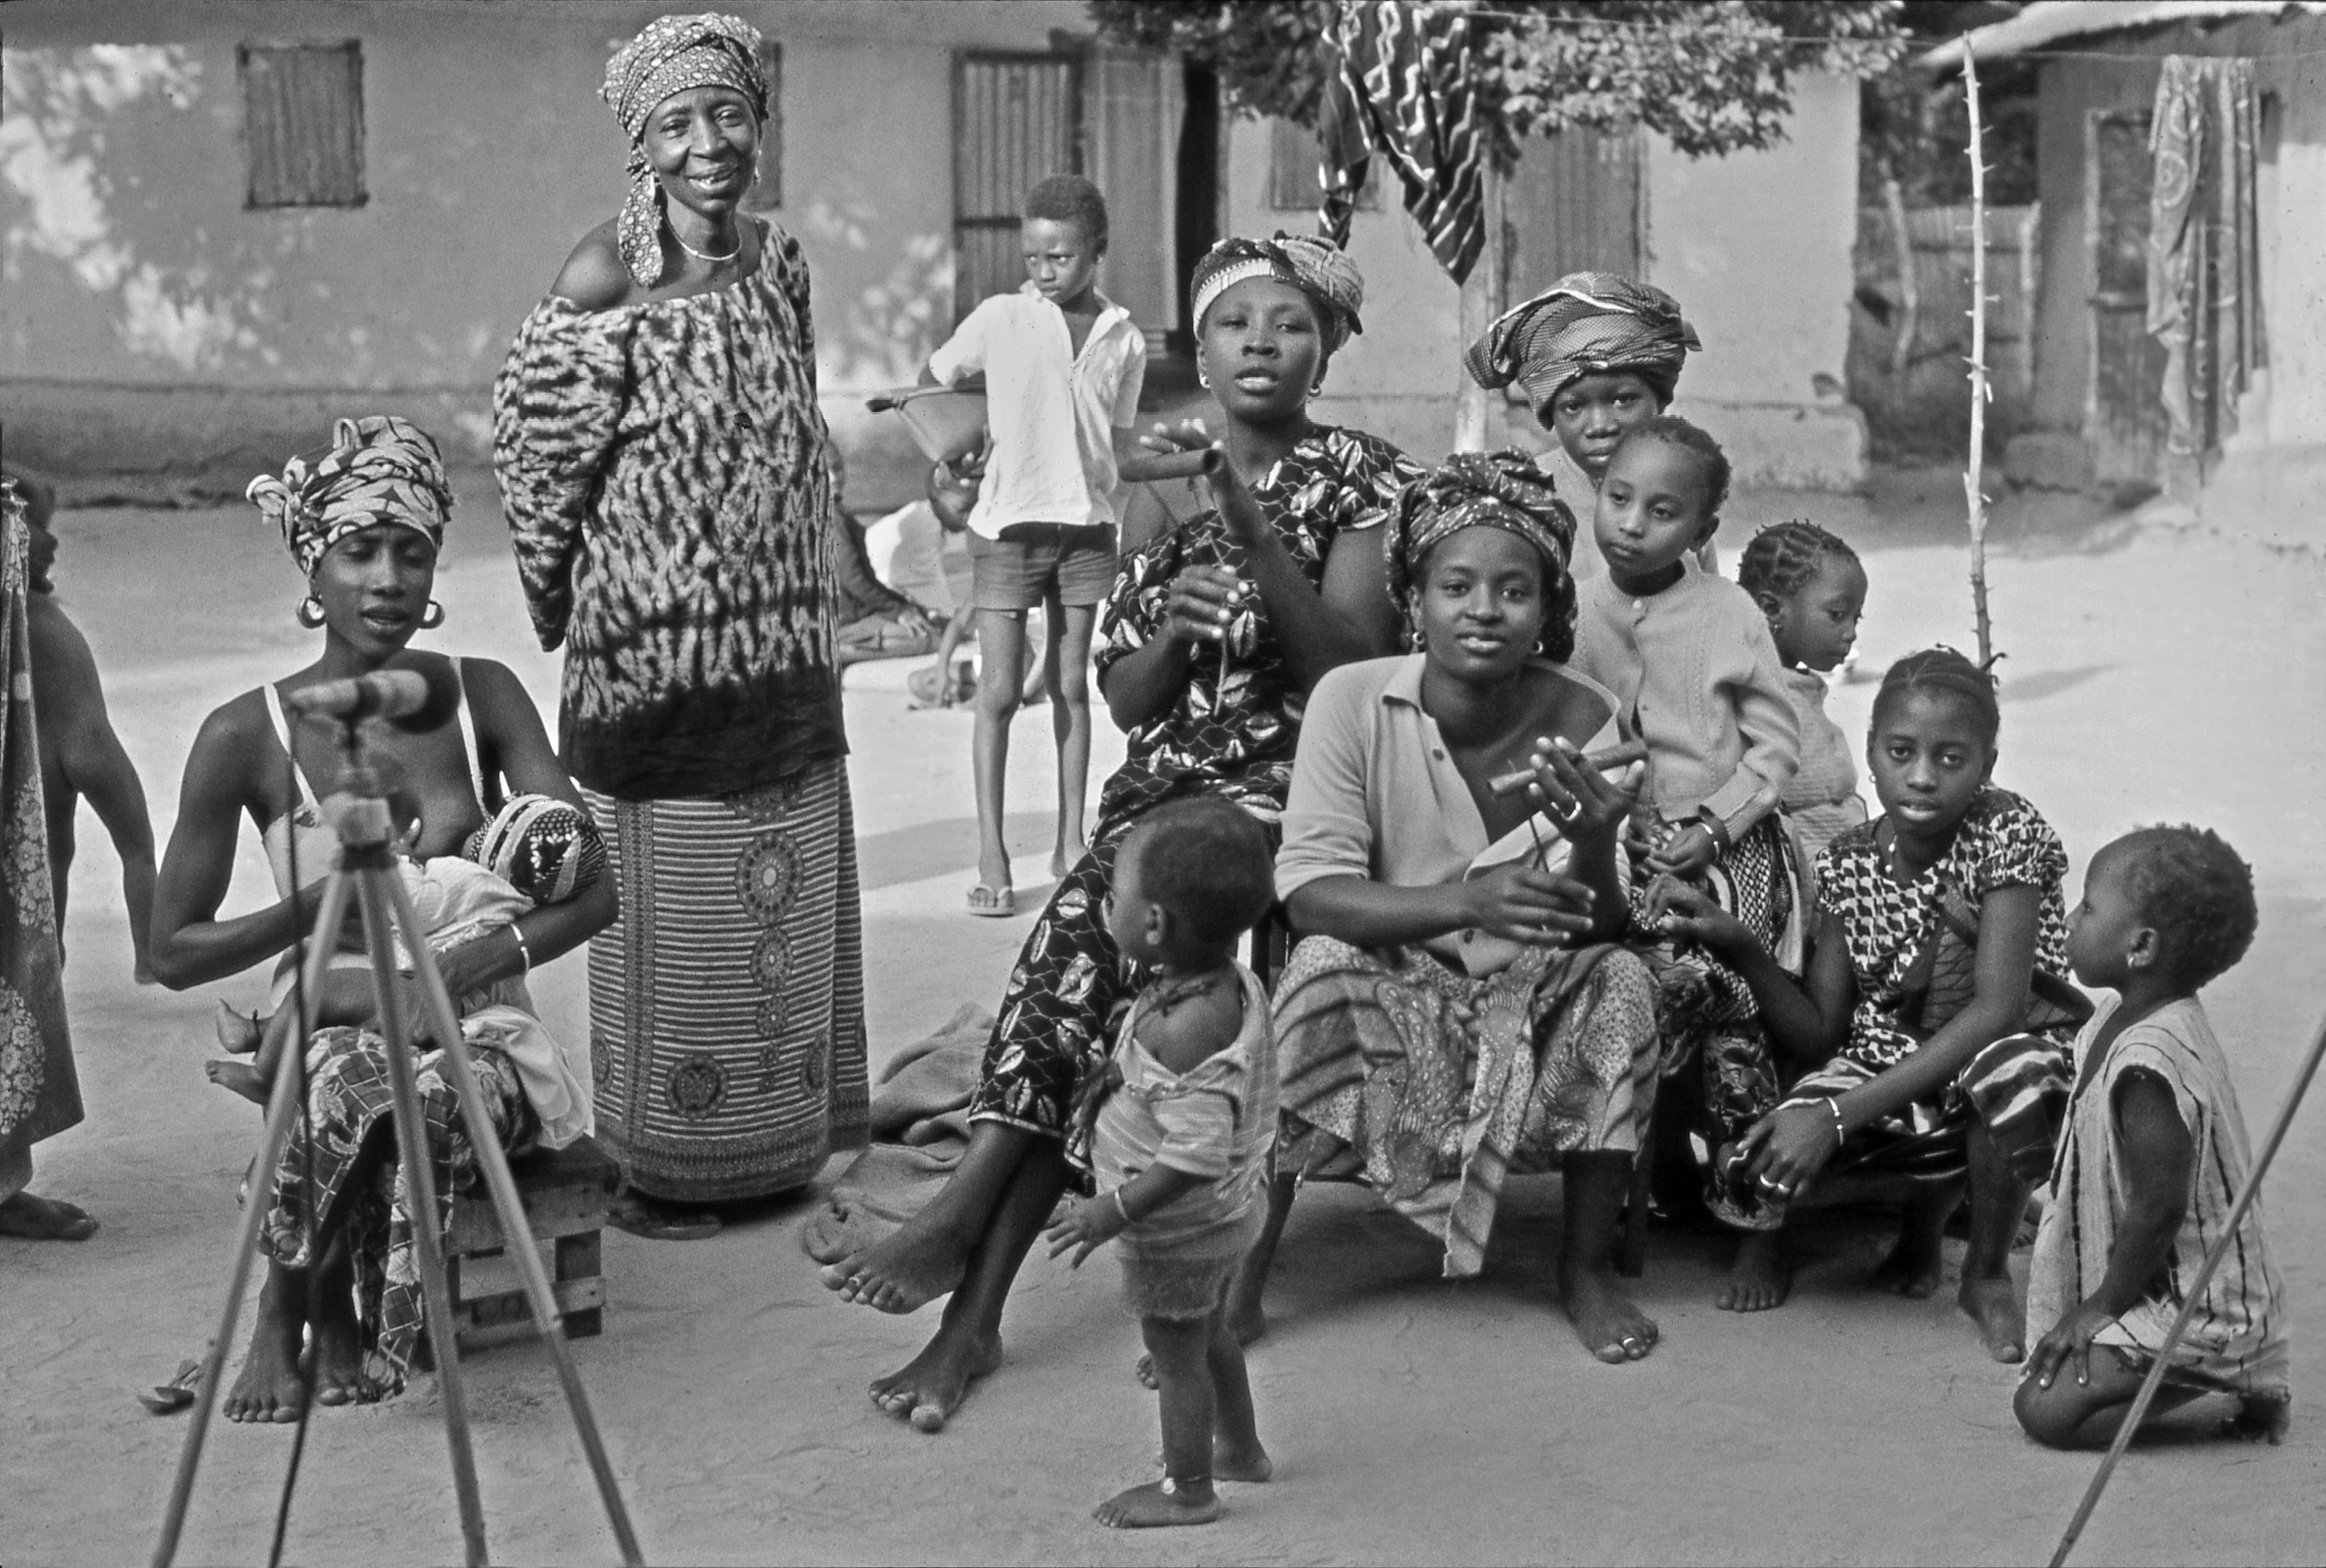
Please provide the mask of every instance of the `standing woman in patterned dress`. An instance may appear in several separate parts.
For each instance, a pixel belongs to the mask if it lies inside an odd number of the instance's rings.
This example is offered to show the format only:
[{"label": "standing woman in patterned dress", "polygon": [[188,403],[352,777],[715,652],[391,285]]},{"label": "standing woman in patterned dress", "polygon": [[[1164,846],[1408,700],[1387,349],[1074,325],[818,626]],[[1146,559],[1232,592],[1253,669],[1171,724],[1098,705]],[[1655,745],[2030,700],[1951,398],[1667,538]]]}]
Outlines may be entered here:
[{"label": "standing woman in patterned dress", "polygon": [[730,15],[660,17],[612,57],[602,93],[629,136],[631,188],[619,217],[587,233],[520,332],[495,386],[495,463],[531,616],[544,648],[565,647],[560,747],[613,849],[623,896],[622,918],[591,945],[591,1043],[600,1135],[621,1159],[633,1196],[616,1221],[642,1234],[681,1239],[716,1230],[704,1202],[762,1196],[806,1183],[831,1152],[862,1142],[868,1113],[859,897],[834,638],[824,427],[818,410],[807,265],[794,238],[737,210],[754,181],[768,97],[756,29]]}]

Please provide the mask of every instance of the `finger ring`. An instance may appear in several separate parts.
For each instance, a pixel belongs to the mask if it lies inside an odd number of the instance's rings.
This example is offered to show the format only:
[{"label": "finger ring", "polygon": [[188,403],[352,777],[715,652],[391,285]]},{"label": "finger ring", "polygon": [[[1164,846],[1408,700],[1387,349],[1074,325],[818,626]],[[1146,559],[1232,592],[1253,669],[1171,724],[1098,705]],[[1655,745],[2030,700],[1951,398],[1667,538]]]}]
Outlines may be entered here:
[{"label": "finger ring", "polygon": [[1775,1195],[1781,1198],[1788,1199],[1792,1195],[1794,1189],[1791,1185],[1772,1183],[1770,1189]]}]

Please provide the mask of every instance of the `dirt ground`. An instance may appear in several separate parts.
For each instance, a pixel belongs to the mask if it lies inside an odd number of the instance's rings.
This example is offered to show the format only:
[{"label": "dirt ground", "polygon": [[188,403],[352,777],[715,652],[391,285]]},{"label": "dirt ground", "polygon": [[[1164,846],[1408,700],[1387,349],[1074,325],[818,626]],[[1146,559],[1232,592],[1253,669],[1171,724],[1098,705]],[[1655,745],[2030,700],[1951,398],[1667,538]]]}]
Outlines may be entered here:
[{"label": "dirt ground", "polygon": [[[1088,1519],[1101,1496],[1151,1473],[1156,1410],[1129,1374],[1138,1343],[1111,1265],[1027,1267],[1007,1323],[1009,1362],[938,1437],[920,1436],[870,1407],[864,1384],[907,1357],[932,1324],[839,1305],[818,1286],[796,1237],[806,1195],[738,1216],[714,1242],[656,1245],[607,1232],[605,1333],[575,1348],[647,1551],[655,1562],[2023,1562],[2048,1554],[2094,1464],[2032,1447],[2011,1421],[2012,1369],[1987,1361],[1948,1298],[1909,1304],[1861,1288],[1883,1235],[1868,1221],[1825,1224],[1782,1311],[1744,1319],[1712,1308],[1722,1244],[1688,1232],[1656,1236],[1640,1296],[1665,1335],[1648,1362],[1612,1369],[1587,1359],[1549,1303],[1557,1183],[1519,1183],[1483,1280],[1441,1283],[1425,1238],[1350,1188],[1307,1194],[1289,1231],[1253,1377],[1276,1483],[1232,1489],[1228,1518],[1209,1529],[1117,1536]],[[2077,863],[2136,821],[2191,819],[2220,828],[2257,867],[2266,903],[2254,954],[2208,994],[2259,1137],[2326,997],[2320,959],[2326,939],[2326,563],[2056,506],[2040,517],[2006,508],[1994,559],[1996,641],[2006,650],[2002,781],[2030,795],[2065,835]],[[202,1083],[213,999],[256,996],[256,978],[180,996],[132,986],[114,859],[87,816],[69,928],[69,990],[88,1120],[38,1149],[40,1189],[86,1205],[105,1226],[86,1246],[0,1244],[0,1562],[113,1563],[149,1554],[185,1420],[147,1416],[131,1396],[201,1350],[223,1290],[237,1180],[256,1142],[252,1108]],[[166,835],[187,744],[207,710],[309,656],[291,615],[299,583],[256,516],[240,510],[65,513],[58,581],[105,668],[117,721]],[[972,1001],[991,1005],[1028,921],[977,922],[960,913],[974,859],[966,714],[907,712],[899,666],[851,672],[849,699],[876,1062]],[[2128,1459],[2085,1538],[2080,1562],[2317,1562],[2326,1555],[2326,1422],[2303,1403],[2284,1448],[2150,1443]],[[461,1550],[433,1379],[394,1404],[317,1414],[290,1526],[290,1557],[357,1563],[454,1560]],[[1733,552],[1751,522],[1807,513],[1859,542],[1873,580],[1858,682],[1835,693],[1844,725],[1863,725],[1875,671],[1913,645],[1970,640],[1954,478],[1886,475],[1870,497],[1742,496],[1724,533]],[[612,1551],[544,1357],[523,1346],[468,1363],[491,1541],[504,1561],[612,1561]],[[530,645],[488,487],[469,482],[441,586],[451,618],[434,646],[507,658],[551,704],[554,666]],[[2326,1099],[2312,1099],[2268,1183],[2271,1237],[2293,1296],[2297,1395],[2326,1387],[2312,1305],[2326,1288]],[[260,1560],[290,1448],[289,1430],[219,1424],[211,1435],[184,1560]],[[1017,728],[1011,801],[1021,892],[1042,882],[1052,782],[1044,711]],[[582,965],[569,960],[537,982],[557,1027],[581,1029]],[[264,863],[247,834],[236,899],[265,895]],[[1103,723],[1094,781],[1121,754]]]}]

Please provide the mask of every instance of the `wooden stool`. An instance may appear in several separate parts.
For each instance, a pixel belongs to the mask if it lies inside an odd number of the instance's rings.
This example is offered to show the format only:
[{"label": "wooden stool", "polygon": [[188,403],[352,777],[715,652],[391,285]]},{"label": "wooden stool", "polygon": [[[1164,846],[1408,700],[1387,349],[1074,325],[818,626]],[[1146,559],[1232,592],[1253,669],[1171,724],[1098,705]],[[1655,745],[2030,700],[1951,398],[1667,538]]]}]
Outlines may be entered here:
[{"label": "wooden stool", "polygon": [[[568,1339],[595,1336],[601,1331],[604,1293],[600,1271],[600,1233],[619,1181],[619,1167],[586,1136],[559,1151],[538,1151],[511,1161],[511,1174],[526,1212],[533,1243],[550,1241],[554,1247],[553,1293]],[[454,1200],[445,1251],[447,1279],[460,1349],[463,1351],[534,1336],[535,1330],[521,1285],[513,1277],[504,1286],[481,1294],[463,1293],[465,1265],[501,1256],[507,1243],[488,1191],[480,1183]]]}]

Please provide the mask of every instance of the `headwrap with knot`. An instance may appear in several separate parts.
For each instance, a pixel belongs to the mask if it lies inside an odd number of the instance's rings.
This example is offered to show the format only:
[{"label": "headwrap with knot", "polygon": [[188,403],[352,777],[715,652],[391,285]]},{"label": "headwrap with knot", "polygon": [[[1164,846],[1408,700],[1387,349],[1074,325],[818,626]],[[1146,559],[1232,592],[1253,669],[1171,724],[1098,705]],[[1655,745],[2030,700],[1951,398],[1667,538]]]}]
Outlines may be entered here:
[{"label": "headwrap with knot", "polygon": [[1515,534],[1534,547],[1542,558],[1546,623],[1541,645],[1544,656],[1562,662],[1572,653],[1577,595],[1568,569],[1577,525],[1573,513],[1556,495],[1552,483],[1523,451],[1508,449],[1493,454],[1457,453],[1400,492],[1391,515],[1386,548],[1389,594],[1401,611],[1407,609],[1411,590],[1419,586],[1428,552],[1456,533],[1477,526],[1497,527]]},{"label": "headwrap with knot", "polygon": [[1227,288],[1253,277],[1270,277],[1297,287],[1317,303],[1323,317],[1326,353],[1337,351],[1352,335],[1363,332],[1359,313],[1364,296],[1360,271],[1343,251],[1327,240],[1279,231],[1271,241],[1229,237],[1212,246],[1194,267],[1190,283],[1192,315],[1199,331],[1207,307]]},{"label": "headwrap with knot", "polygon": [[1641,376],[1668,404],[1688,351],[1702,348],[1694,330],[1682,318],[1678,302],[1666,292],[1613,273],[1584,272],[1566,275],[1543,292],[1503,314],[1465,353],[1465,365],[1475,382],[1492,390],[1517,382],[1524,390],[1531,406],[1539,412],[1566,385],[1586,374],[1627,370]]},{"label": "headwrap with knot", "polygon": [[618,223],[618,248],[626,266],[641,287],[653,288],[663,273],[661,194],[643,147],[643,130],[653,110],[669,96],[703,86],[726,87],[742,94],[761,123],[768,116],[767,83],[758,56],[761,32],[738,17],[716,13],[658,17],[614,54],[608,65],[601,95],[631,139],[627,171],[632,182]]},{"label": "headwrap with knot", "polygon": [[251,481],[245,494],[279,530],[302,571],[312,575],[319,561],[340,539],[369,527],[388,524],[414,529],[440,547],[453,499],[435,441],[417,427],[397,416],[378,415],[338,421],[330,447],[321,453],[292,457],[280,478],[264,474]]}]

